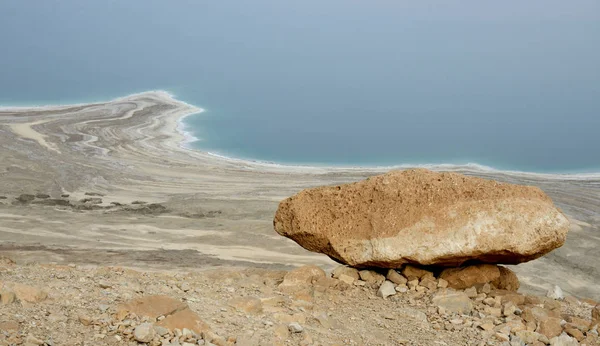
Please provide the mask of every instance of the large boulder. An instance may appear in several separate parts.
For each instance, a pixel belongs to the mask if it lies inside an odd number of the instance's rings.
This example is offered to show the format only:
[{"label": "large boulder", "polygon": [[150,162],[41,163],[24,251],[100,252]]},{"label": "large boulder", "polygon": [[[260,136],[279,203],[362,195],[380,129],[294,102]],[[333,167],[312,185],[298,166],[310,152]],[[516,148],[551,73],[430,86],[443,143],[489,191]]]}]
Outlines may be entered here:
[{"label": "large boulder", "polygon": [[336,261],[356,267],[375,267],[398,268],[406,263],[454,267],[468,262],[517,264],[535,259],[563,245],[569,228],[569,221],[540,188],[510,184],[452,173],[439,173],[421,169],[394,171],[358,182],[344,185],[307,189],[281,202],[274,219],[274,228],[279,234],[290,238],[308,250],[326,254]]}]

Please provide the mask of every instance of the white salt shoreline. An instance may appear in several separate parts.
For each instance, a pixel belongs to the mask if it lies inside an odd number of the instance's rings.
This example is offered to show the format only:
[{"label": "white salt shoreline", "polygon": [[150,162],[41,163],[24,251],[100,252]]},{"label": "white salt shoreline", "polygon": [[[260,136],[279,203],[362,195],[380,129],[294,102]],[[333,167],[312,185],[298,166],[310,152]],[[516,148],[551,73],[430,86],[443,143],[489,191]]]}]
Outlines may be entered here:
[{"label": "white salt shoreline", "polygon": [[181,109],[177,112],[173,112],[171,116],[175,118],[175,130],[182,137],[177,145],[180,149],[197,153],[202,153],[217,160],[249,166],[290,170],[298,169],[304,171],[308,171],[324,173],[331,172],[353,172],[357,171],[378,173],[395,169],[424,168],[439,171],[447,171],[477,174],[498,174],[523,178],[550,180],[600,180],[600,172],[584,173],[543,173],[507,170],[501,170],[475,163],[459,164],[405,164],[382,166],[328,166],[293,164],[285,164],[231,157],[192,148],[189,144],[201,140],[186,129],[185,119],[191,116],[203,113],[205,109],[190,104],[176,98],[174,94],[164,90],[152,90],[132,94],[102,102],[82,103],[33,106],[0,106],[0,112],[49,111],[54,111],[77,107],[87,107],[98,106],[114,102],[120,102],[137,99],[141,97],[150,97],[163,103],[178,105]]}]

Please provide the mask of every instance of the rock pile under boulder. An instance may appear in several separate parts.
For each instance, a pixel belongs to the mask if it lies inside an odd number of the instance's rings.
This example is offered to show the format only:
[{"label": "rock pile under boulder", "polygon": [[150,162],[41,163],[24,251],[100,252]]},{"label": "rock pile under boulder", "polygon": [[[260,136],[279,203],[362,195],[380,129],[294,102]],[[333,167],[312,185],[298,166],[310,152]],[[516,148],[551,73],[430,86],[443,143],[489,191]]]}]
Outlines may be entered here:
[{"label": "rock pile under boulder", "polygon": [[407,263],[431,266],[455,267],[468,263],[517,264],[535,259],[563,245],[569,228],[569,221],[546,194],[536,187],[515,185],[452,173],[439,173],[421,169],[394,171],[351,184],[307,189],[281,202],[274,219],[274,228],[278,233],[295,241],[308,250],[322,253],[341,263],[356,267],[398,268]]}]

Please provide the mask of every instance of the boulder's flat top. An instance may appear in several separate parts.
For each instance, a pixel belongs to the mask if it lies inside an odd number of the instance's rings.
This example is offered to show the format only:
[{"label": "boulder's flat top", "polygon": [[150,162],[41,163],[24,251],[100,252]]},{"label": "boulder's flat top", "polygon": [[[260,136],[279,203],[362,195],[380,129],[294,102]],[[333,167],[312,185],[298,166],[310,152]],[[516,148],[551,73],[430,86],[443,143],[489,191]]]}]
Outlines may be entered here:
[{"label": "boulder's flat top", "polygon": [[[485,209],[492,206],[495,201],[522,199],[530,201],[536,200],[542,203],[552,204],[552,200],[537,187],[510,184],[448,172],[440,173],[422,169],[412,169],[400,171],[394,171],[354,183],[335,186],[319,187],[305,190],[283,202],[283,204],[293,202],[295,208],[306,209],[323,224],[334,224],[337,220],[345,218],[352,219],[358,226],[366,222],[373,223],[383,222],[394,227],[376,227],[377,237],[386,237],[395,235],[396,230],[412,226],[425,218],[436,218],[436,225],[441,228],[447,223],[457,223],[471,216],[467,214],[457,214],[451,219],[446,216],[447,207],[463,203],[476,202],[477,209]],[[371,239],[374,235],[372,226],[335,229],[343,238],[349,232],[353,238]],[[381,219],[364,220],[366,214],[381,215]]]}]

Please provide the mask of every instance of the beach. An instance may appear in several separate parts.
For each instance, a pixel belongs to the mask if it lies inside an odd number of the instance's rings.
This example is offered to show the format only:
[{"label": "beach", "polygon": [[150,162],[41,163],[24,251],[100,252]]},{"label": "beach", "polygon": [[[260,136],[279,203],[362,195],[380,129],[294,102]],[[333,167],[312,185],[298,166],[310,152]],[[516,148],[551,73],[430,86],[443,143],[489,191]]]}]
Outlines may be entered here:
[{"label": "beach", "polygon": [[[0,199],[0,251],[21,262],[50,262],[86,265],[119,265],[150,270],[203,270],[218,267],[258,267],[286,269],[305,264],[316,264],[328,270],[336,264],[325,256],[308,252],[273,231],[272,218],[280,200],[309,187],[351,182],[403,166],[373,168],[288,166],[226,158],[187,148],[186,141],[194,140],[184,133],[180,120],[184,117],[201,112],[200,108],[179,101],[167,92],[151,91],[104,102],[88,104],[0,109],[0,196],[7,198]],[[477,166],[431,165],[430,169],[451,171],[514,183],[538,186],[544,190],[572,221],[572,228],[563,247],[540,259],[513,267],[526,291],[543,292],[556,283],[566,292],[581,297],[600,299],[600,270],[597,260],[600,256],[600,174],[544,174],[498,171]],[[20,202],[18,198],[21,194],[40,195],[31,201]]]}]

